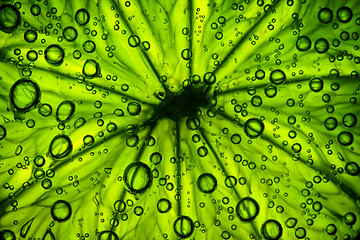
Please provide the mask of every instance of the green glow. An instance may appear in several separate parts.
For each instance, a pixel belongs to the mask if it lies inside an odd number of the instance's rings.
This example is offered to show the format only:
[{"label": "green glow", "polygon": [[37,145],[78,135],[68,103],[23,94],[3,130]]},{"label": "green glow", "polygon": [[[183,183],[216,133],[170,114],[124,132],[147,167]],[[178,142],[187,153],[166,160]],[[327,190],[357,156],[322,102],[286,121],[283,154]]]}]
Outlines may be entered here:
[{"label": "green glow", "polygon": [[31,239],[55,240],[72,239],[88,240],[208,239],[323,240],[330,239],[355,240],[360,238],[360,163],[359,116],[360,62],[359,45],[360,11],[358,1],[314,0],[247,0],[241,1],[165,0],[109,1],[10,0],[0,2],[0,240]]}]

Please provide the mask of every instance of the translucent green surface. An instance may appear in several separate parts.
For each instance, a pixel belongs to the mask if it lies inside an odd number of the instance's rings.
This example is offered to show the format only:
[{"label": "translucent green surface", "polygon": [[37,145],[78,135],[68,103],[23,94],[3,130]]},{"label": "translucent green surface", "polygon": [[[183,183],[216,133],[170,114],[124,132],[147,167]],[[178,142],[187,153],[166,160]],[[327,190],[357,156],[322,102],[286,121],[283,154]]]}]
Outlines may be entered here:
[{"label": "translucent green surface", "polygon": [[59,240],[182,239],[293,240],[359,239],[360,225],[360,149],[359,62],[360,9],[358,0],[278,0],[212,1],[158,0],[117,1],[105,0],[0,1],[0,240]]}]

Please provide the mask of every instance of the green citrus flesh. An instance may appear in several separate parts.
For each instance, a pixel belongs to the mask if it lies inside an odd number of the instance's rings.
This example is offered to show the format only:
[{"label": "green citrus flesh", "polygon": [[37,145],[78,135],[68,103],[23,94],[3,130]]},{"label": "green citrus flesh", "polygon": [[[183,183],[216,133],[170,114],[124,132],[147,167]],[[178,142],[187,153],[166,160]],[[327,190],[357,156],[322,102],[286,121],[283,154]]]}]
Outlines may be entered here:
[{"label": "green citrus flesh", "polygon": [[360,62],[359,45],[360,11],[358,1],[264,0],[225,1],[175,0],[99,1],[13,0],[0,2],[0,240],[31,239],[56,240],[73,239],[105,240],[192,239],[281,240],[293,239],[320,240],[333,239],[354,240],[360,238],[360,139],[359,116]]}]

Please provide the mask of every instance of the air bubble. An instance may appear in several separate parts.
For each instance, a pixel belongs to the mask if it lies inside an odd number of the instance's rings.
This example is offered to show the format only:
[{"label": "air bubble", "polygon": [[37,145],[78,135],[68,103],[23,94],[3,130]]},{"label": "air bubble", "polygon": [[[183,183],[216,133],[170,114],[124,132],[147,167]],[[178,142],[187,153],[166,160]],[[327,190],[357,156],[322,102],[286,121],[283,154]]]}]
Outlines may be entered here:
[{"label": "air bubble", "polygon": [[265,87],[264,92],[265,90],[265,95],[269,98],[274,98],[277,94],[277,90],[276,86],[272,85],[269,85]]},{"label": "air bubble", "polygon": [[24,38],[26,42],[31,43],[35,42],[37,39],[38,35],[36,31],[29,29],[31,30],[27,30],[24,34]]},{"label": "air bubble", "polygon": [[277,240],[281,238],[283,231],[283,229],[280,223],[277,221],[273,219],[268,219],[270,220],[265,221],[261,227],[261,232],[265,239],[270,240]]},{"label": "air bubble", "polygon": [[95,42],[91,41],[92,40],[88,40],[84,42],[82,46],[84,51],[88,53],[92,53],[96,50],[96,46]]},{"label": "air bubble", "polygon": [[344,146],[349,146],[353,143],[354,137],[352,133],[347,131],[342,131],[344,132],[339,133],[337,139],[340,144]]},{"label": "air bubble", "polygon": [[100,66],[98,62],[92,59],[87,59],[89,60],[86,60],[83,66],[82,72],[85,77],[91,79],[100,76],[101,72]]},{"label": "air bubble", "polygon": [[40,96],[41,94],[40,89],[37,83],[30,79],[25,79],[25,78],[17,81],[13,84],[10,90],[10,102],[13,107],[17,110],[26,112],[30,110],[38,104],[40,100]]},{"label": "air bubble", "polygon": [[186,216],[180,216],[175,220],[173,228],[176,235],[180,238],[187,238],[191,236],[194,230],[194,224],[190,217]]},{"label": "air bubble", "polygon": [[33,16],[39,16],[41,12],[41,7],[39,5],[35,4],[34,4],[30,7],[30,11]]},{"label": "air bubble", "polygon": [[64,59],[65,53],[62,47],[56,44],[52,44],[45,49],[44,54],[45,59],[47,63],[56,67],[60,66],[63,63]]},{"label": "air bubble", "polygon": [[6,128],[4,126],[0,125],[0,140],[2,140],[6,137],[7,131],[6,133]]},{"label": "air bubble", "polygon": [[64,222],[70,219],[70,218],[72,214],[72,209],[70,203],[66,201],[62,200],[57,200],[51,207],[51,215],[54,220],[58,222]]},{"label": "air bubble", "polygon": [[273,71],[270,74],[270,82],[276,85],[279,85],[285,82],[286,78],[286,77],[285,73],[281,70],[279,69],[277,69]]},{"label": "air bubble", "polygon": [[353,12],[352,11],[349,7],[345,6],[340,8],[339,8],[337,12],[337,17],[339,21],[343,23],[347,23],[350,22],[353,16]]},{"label": "air bubble", "polygon": [[329,43],[325,38],[322,38],[318,39],[315,43],[315,49],[317,53],[322,54],[328,51],[329,49]]},{"label": "air bubble", "polygon": [[7,240],[16,240],[16,237],[14,232],[10,230],[6,229],[5,230],[1,230],[0,233],[0,239]]},{"label": "air bubble", "polygon": [[127,107],[127,109],[128,113],[132,116],[136,116],[140,114],[141,110],[141,105],[139,103],[135,102],[130,102]]},{"label": "air bubble", "polygon": [[210,85],[214,84],[216,82],[216,78],[215,74],[211,72],[207,72],[207,74],[206,72],[203,79],[205,83],[205,84]]},{"label": "air bubble", "polygon": [[14,6],[10,4],[5,4],[0,6],[0,30],[6,33],[10,33],[14,32],[21,23],[21,16],[19,10]]},{"label": "air bubble", "polygon": [[97,240],[119,240],[119,239],[118,235],[114,232],[113,231],[105,230],[106,231],[101,231],[98,236]]},{"label": "air bubble", "polygon": [[166,213],[170,211],[172,207],[172,205],[170,201],[168,199],[162,198],[161,200],[160,198],[157,204],[157,208],[160,213]]},{"label": "air bubble", "polygon": [[315,92],[320,92],[323,88],[324,84],[322,79],[318,78],[312,78],[309,82],[309,86],[312,91]]},{"label": "air bubble", "polygon": [[189,49],[184,49],[181,53],[182,58],[185,60],[190,60],[192,56],[192,51]]},{"label": "air bubble", "polygon": [[66,40],[70,42],[75,41],[78,35],[77,31],[74,27],[70,26],[66,27],[63,31],[63,36]]},{"label": "air bubble", "polygon": [[90,16],[89,12],[85,9],[81,9],[77,10],[77,11],[75,15],[75,19],[78,24],[82,26],[86,25],[89,21],[90,20]]},{"label": "air bubble", "polygon": [[142,193],[146,191],[151,186],[153,178],[151,170],[146,164],[139,162],[136,162],[129,164],[126,168],[124,172],[124,181],[127,188],[133,193]]},{"label": "air bubble", "polygon": [[259,213],[260,210],[259,205],[257,202],[257,201],[250,197],[245,197],[239,201],[236,207],[236,212],[241,221],[248,222],[252,221],[256,218]]},{"label": "air bubble", "polygon": [[187,118],[186,123],[187,128],[191,130],[195,130],[199,128],[200,127],[200,123],[201,123],[199,118],[194,116],[191,116]]},{"label": "air bubble", "polygon": [[259,119],[255,118],[250,118],[245,122],[244,127],[245,134],[250,138],[258,138],[262,134],[264,130],[264,126],[263,122]]},{"label": "air bubble", "polygon": [[348,127],[351,128],[349,127],[354,127],[357,123],[357,116],[356,118],[355,114],[351,113],[346,113],[348,114],[345,114],[342,120],[344,126]]},{"label": "air bubble", "polygon": [[300,51],[306,51],[310,49],[311,47],[311,41],[309,37],[305,36],[302,36],[298,38],[296,42],[296,48]]},{"label": "air bubble", "polygon": [[72,143],[69,137],[65,135],[56,135],[52,140],[49,147],[49,152],[50,156],[56,159],[61,159],[67,157],[72,151],[72,147],[73,149]]},{"label": "air bubble", "polygon": [[72,101],[66,100],[62,102],[61,102],[58,107],[56,111],[56,120],[59,122],[65,122],[69,121],[69,120],[73,115],[75,111],[75,105]]},{"label": "air bubble", "polygon": [[322,8],[318,13],[318,18],[320,22],[325,23],[326,23],[326,24],[331,22],[333,18],[333,13],[331,9],[327,8]]},{"label": "air bubble", "polygon": [[348,175],[352,176],[356,176],[359,175],[360,171],[360,169],[359,165],[355,162],[348,162],[345,167],[345,171]]},{"label": "air bubble", "polygon": [[261,80],[265,78],[265,74],[264,70],[260,69],[258,69],[255,73],[255,77],[259,80]]},{"label": "air bubble", "polygon": [[204,173],[200,175],[197,180],[197,185],[199,190],[204,193],[212,193],[216,190],[217,186],[217,181],[215,177],[215,176],[210,173]]},{"label": "air bubble", "polygon": [[136,35],[131,35],[128,39],[128,43],[131,47],[135,47],[139,46],[140,42],[140,38]]}]

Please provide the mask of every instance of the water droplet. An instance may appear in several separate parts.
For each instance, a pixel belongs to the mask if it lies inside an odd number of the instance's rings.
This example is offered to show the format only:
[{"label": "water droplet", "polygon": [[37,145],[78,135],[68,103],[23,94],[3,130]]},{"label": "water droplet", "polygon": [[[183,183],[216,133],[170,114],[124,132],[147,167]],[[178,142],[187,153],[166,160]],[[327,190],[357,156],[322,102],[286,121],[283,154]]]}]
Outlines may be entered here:
[{"label": "water droplet", "polygon": [[150,43],[148,41],[145,41],[141,42],[140,48],[144,51],[148,51],[150,48]]},{"label": "water droplet", "polygon": [[33,16],[39,16],[41,12],[41,7],[39,5],[35,4],[34,4],[30,7],[30,11]]},{"label": "water droplet", "polygon": [[321,202],[317,201],[315,201],[312,206],[314,210],[314,211],[318,212],[322,210],[323,206],[322,206]]},{"label": "water droplet", "polygon": [[87,121],[83,118],[79,118],[75,121],[74,125],[75,129],[79,128],[85,124],[86,122]]},{"label": "water droplet", "polygon": [[265,73],[262,69],[258,69],[255,73],[255,77],[259,80],[261,80],[265,78]]},{"label": "water droplet", "polygon": [[23,148],[21,145],[18,145],[15,150],[15,155],[19,156],[22,152]]},{"label": "water droplet", "polygon": [[90,135],[86,135],[85,137],[84,135],[83,142],[85,146],[91,146],[93,145],[95,141],[94,137]]},{"label": "water droplet", "polygon": [[329,224],[326,226],[326,230],[327,234],[332,235],[336,234],[337,230],[337,227],[333,224]]},{"label": "water droplet", "polygon": [[238,134],[233,134],[231,137],[231,142],[234,144],[239,144],[241,141],[241,136]]},{"label": "water droplet", "polygon": [[29,61],[34,62],[38,59],[38,55],[37,51],[33,50],[30,50],[28,51],[26,56]]},{"label": "water droplet", "polygon": [[265,90],[265,94],[268,98],[272,98],[276,96],[277,94],[277,90],[276,86],[272,85],[269,85],[265,87],[264,92]]},{"label": "water droplet", "polygon": [[327,130],[332,131],[337,127],[337,122],[336,118],[332,117],[327,117],[329,118],[325,119],[324,123]]},{"label": "water droplet", "polygon": [[126,139],[126,143],[128,147],[136,147],[139,142],[139,136],[137,134],[133,134],[129,136]]},{"label": "water droplet", "polygon": [[204,146],[202,146],[197,149],[197,153],[200,157],[204,157],[207,156],[208,152],[208,149]]}]

